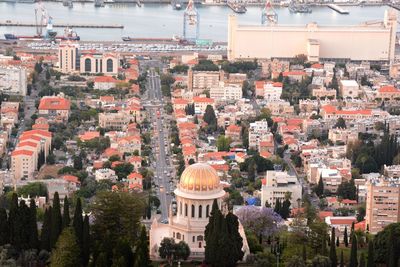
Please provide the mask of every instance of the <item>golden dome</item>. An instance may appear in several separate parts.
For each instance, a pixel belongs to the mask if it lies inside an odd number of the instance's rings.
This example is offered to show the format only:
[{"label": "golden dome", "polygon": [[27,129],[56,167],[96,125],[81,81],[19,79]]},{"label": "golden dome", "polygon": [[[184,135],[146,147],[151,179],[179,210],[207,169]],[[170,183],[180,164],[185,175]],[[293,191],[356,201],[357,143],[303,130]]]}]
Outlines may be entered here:
[{"label": "golden dome", "polygon": [[185,169],[181,176],[180,181],[180,188],[185,190],[202,191],[211,191],[220,188],[220,180],[216,171],[210,165],[202,163],[197,163],[189,166]]}]

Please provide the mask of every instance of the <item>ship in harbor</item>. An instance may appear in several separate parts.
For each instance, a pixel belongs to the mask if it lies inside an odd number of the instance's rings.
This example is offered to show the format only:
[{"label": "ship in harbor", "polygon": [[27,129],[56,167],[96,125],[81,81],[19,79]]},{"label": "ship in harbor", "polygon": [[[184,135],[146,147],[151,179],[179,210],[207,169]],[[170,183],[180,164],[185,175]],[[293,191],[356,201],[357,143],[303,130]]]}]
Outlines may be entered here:
[{"label": "ship in harbor", "polygon": [[306,4],[303,4],[291,2],[291,4],[289,6],[289,11],[292,13],[312,13],[312,9]]},{"label": "ship in harbor", "polygon": [[175,0],[171,1],[171,4],[174,10],[180,10],[182,9],[182,5],[180,0]]},{"label": "ship in harbor", "polygon": [[237,13],[241,14],[246,13],[247,9],[245,4],[246,3],[240,0],[228,0],[227,3],[228,7],[232,9],[235,13]]}]

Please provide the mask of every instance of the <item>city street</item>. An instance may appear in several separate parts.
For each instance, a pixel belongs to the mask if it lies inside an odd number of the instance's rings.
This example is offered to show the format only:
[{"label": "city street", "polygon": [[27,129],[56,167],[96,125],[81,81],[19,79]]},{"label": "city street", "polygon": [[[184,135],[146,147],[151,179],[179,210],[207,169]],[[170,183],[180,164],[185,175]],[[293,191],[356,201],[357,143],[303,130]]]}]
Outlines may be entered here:
[{"label": "city street", "polygon": [[167,162],[167,149],[169,146],[168,141],[168,133],[165,129],[165,125],[168,124],[164,115],[163,100],[161,89],[160,76],[152,67],[148,72],[148,86],[147,90],[148,96],[148,100],[151,104],[147,106],[148,113],[150,118],[149,119],[152,124],[155,135],[153,137],[153,147],[154,157],[156,161],[155,163],[154,182],[157,186],[156,191],[161,203],[160,207],[161,213],[160,223],[166,223],[168,219],[168,211],[172,198],[170,194],[171,190],[169,181],[171,177],[172,169],[173,169]]}]

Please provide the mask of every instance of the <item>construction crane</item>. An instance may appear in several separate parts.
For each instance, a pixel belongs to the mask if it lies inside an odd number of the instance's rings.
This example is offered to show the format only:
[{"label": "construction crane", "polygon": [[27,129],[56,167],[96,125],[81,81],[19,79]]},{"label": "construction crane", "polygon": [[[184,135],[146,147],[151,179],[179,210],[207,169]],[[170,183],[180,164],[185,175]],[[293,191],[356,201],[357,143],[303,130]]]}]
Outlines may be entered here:
[{"label": "construction crane", "polygon": [[265,6],[262,11],[261,18],[261,24],[264,25],[275,25],[278,21],[278,15],[272,6],[270,0],[266,0],[265,5]]},{"label": "construction crane", "polygon": [[196,8],[193,0],[189,0],[188,4],[184,12],[183,31],[183,36],[186,41],[187,37],[187,33],[188,27],[195,27],[195,38],[198,39],[199,35],[199,27],[200,19],[199,14]]}]

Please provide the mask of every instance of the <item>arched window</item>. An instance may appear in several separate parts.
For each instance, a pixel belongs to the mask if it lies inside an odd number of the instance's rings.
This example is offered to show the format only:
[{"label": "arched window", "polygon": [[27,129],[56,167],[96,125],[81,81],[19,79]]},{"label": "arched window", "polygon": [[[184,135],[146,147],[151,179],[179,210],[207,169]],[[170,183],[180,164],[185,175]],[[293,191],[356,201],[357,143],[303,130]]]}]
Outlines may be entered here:
[{"label": "arched window", "polygon": [[179,207],[180,211],[180,215],[182,215],[182,202],[180,202],[180,206]]},{"label": "arched window", "polygon": [[85,72],[91,72],[91,59],[87,58],[86,60],[85,58]]},{"label": "arched window", "polygon": [[193,205],[191,205],[191,217],[194,218],[195,216],[195,206]]},{"label": "arched window", "polygon": [[185,216],[188,216],[188,206],[185,202]]},{"label": "arched window", "polygon": [[114,67],[113,64],[113,60],[111,59],[107,59],[106,64],[107,68],[107,72],[113,72]]},{"label": "arched window", "polygon": [[209,205],[207,205],[206,208],[206,216],[208,219],[209,215]]},{"label": "arched window", "polygon": [[202,218],[202,205],[199,205],[198,212],[198,218]]},{"label": "arched window", "polygon": [[179,233],[178,234],[177,232],[176,237],[179,241],[181,238],[181,234]]},{"label": "arched window", "polygon": [[194,243],[196,238],[195,237],[194,235],[192,238],[192,242]]}]

